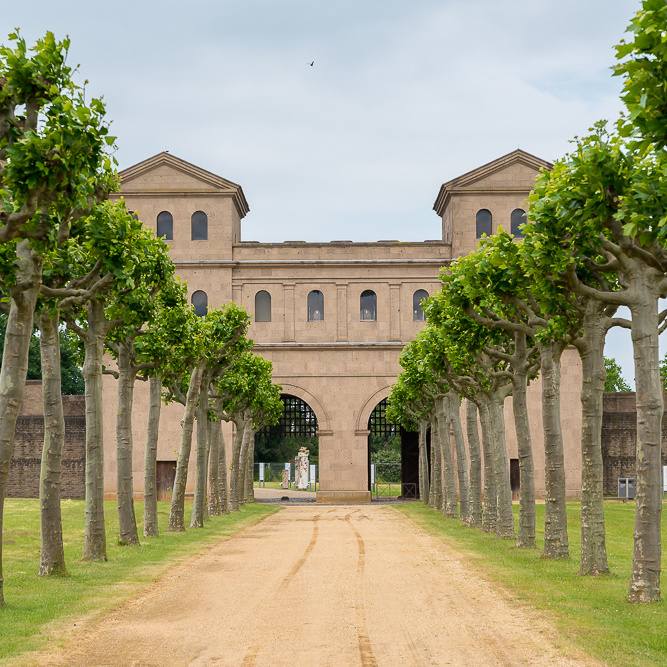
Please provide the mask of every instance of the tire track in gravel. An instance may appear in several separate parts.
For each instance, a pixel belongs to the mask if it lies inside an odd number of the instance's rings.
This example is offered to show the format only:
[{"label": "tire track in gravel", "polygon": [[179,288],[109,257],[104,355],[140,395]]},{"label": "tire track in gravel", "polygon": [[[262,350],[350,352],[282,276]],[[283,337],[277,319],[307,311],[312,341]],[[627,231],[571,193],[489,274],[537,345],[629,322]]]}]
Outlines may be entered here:
[{"label": "tire track in gravel", "polygon": [[[317,541],[319,532],[318,521],[323,514],[327,514],[336,510],[329,510],[328,512],[315,515],[312,519],[313,527],[313,532],[310,541],[303,554],[297,561],[293,567],[283,580],[274,594],[274,600],[279,598],[286,590],[293,579],[306,562],[310,554],[313,550]],[[254,645],[249,648],[240,667],[254,667],[260,650],[260,645]]]},{"label": "tire track in gravel", "polygon": [[352,515],[360,511],[356,510],[347,514],[344,518],[352,530],[357,540],[358,552],[356,598],[355,603],[357,619],[357,630],[358,644],[361,662],[362,667],[377,667],[377,662],[373,652],[370,640],[368,635],[366,613],[364,603],[364,592],[365,546],[363,538],[354,525],[351,520]]}]

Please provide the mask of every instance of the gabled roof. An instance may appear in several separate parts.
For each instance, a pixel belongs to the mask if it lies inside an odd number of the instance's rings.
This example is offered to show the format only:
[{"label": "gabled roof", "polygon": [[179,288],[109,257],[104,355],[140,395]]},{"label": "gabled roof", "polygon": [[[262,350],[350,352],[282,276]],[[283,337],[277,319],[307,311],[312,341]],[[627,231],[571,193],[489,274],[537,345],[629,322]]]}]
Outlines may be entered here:
[{"label": "gabled roof", "polygon": [[[233,198],[241,218],[248,213],[249,207],[241,186],[194,165],[167,152],[162,152],[119,172],[122,194],[130,194],[134,192],[145,192],[145,189],[133,190],[131,181],[160,167],[167,167],[183,173],[207,186],[218,194],[228,194]],[[162,189],[158,192],[169,193],[173,190]]]},{"label": "gabled roof", "polygon": [[455,189],[470,187],[476,182],[515,164],[522,164],[538,172],[544,169],[550,170],[554,165],[524,151],[518,149],[510,153],[462,175],[443,184],[440,189],[433,208],[439,215],[443,215],[445,206],[449,197],[450,192]]}]

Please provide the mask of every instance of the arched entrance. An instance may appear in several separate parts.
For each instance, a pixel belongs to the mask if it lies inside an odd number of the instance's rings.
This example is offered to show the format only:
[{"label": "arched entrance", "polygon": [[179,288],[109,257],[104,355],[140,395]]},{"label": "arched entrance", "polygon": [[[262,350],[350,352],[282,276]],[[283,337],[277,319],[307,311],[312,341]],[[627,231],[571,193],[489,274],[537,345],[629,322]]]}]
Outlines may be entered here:
[{"label": "arched entrance", "polygon": [[419,458],[418,433],[409,432],[399,425],[388,420],[386,414],[388,399],[384,398],[376,404],[368,419],[368,489],[373,492],[371,481],[371,464],[375,464],[376,478],[376,496],[384,495],[377,488],[390,492],[392,487],[405,499],[419,497],[419,483],[418,462]]},{"label": "arched entrance", "polygon": [[319,439],[317,435],[318,423],[315,413],[309,405],[302,399],[289,394],[282,394],[281,398],[283,405],[283,411],[277,424],[265,427],[258,431],[255,437],[255,461],[264,463],[279,464],[293,461],[301,447],[306,447],[310,452],[309,460],[311,464],[317,464]]}]

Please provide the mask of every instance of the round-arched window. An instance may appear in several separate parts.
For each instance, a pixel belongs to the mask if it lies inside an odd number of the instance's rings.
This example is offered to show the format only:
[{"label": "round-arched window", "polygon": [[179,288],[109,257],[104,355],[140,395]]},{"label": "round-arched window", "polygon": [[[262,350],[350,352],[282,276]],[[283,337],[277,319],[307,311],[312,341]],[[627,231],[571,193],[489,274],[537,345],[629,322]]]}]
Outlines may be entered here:
[{"label": "round-arched window", "polygon": [[324,321],[324,296],[322,292],[318,290],[313,290],[308,295],[307,301],[308,321],[312,322],[315,321]]},{"label": "round-arched window", "polygon": [[271,322],[271,297],[270,293],[264,290],[258,291],[255,296],[255,322]]},{"label": "round-arched window", "polygon": [[425,313],[423,308],[425,299],[429,297],[428,291],[421,289],[414,292],[413,297],[413,321],[425,321],[426,318]]},{"label": "round-arched window", "polygon": [[191,302],[195,310],[195,314],[200,317],[204,317],[207,313],[208,307],[208,300],[206,292],[199,290],[193,293],[191,298]]},{"label": "round-arched window", "polygon": [[191,215],[191,240],[208,240],[208,219],[206,214],[202,211],[197,211]]},{"label": "round-arched window", "polygon": [[520,227],[526,222],[526,212],[521,209],[514,209],[511,214],[511,234],[516,238],[524,238],[525,235]]},{"label": "round-arched window", "polygon": [[173,240],[173,217],[171,213],[167,211],[161,211],[157,217],[157,237],[167,240]]},{"label": "round-arched window", "polygon": [[360,321],[376,321],[377,317],[377,298],[375,292],[371,290],[366,290],[361,293],[360,300]]},{"label": "round-arched window", "polygon": [[476,238],[480,238],[484,235],[490,236],[492,233],[492,213],[487,209],[480,209],[476,215]]}]

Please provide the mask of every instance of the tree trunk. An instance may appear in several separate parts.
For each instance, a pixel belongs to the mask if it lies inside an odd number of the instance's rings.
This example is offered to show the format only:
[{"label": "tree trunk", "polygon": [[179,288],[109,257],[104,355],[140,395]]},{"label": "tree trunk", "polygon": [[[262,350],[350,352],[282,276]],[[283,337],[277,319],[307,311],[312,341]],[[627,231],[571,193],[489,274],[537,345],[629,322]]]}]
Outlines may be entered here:
[{"label": "tree trunk", "polygon": [[461,521],[467,521],[470,513],[470,497],[467,465],[467,461],[464,438],[460,418],[460,398],[457,393],[450,391],[448,397],[450,403],[449,410],[456,451],[456,463],[459,488],[460,510]]},{"label": "tree trunk", "polygon": [[82,372],[85,384],[86,438],[86,488],[85,511],[85,530],[83,560],[107,560],[104,511],[104,461],[103,438],[103,395],[102,370],[104,342],[107,333],[105,324],[104,303],[97,298],[88,302],[88,328],[84,340],[85,358]]},{"label": "tree trunk", "polygon": [[443,494],[442,471],[442,450],[439,431],[438,427],[437,418],[434,414],[431,420],[431,455],[432,461],[430,489],[432,497],[432,507],[438,510],[442,510],[442,507],[444,498]]},{"label": "tree trunk", "polygon": [[494,462],[490,418],[488,401],[482,399],[478,407],[480,415],[480,420],[482,432],[482,446],[484,473],[484,498],[482,524],[482,532],[496,532],[497,516],[497,495],[494,468]]},{"label": "tree trunk", "polygon": [[576,344],[582,363],[582,372],[583,378],[581,395],[582,415],[582,433],[581,437],[582,455],[581,534],[581,557],[579,575],[596,575],[609,572],[606,549],[603,494],[603,463],[601,447],[601,436],[603,412],[603,394],[606,375],[604,361],[604,345],[606,330],[604,315],[606,304],[589,299],[586,306],[583,323],[583,335]]},{"label": "tree trunk", "polygon": [[542,390],[542,410],[544,434],[545,468],[545,537],[542,557],[552,559],[569,558],[569,551],[565,497],[565,478],[563,444],[560,411],[561,346],[553,343],[542,343],[540,347]]},{"label": "tree trunk", "polygon": [[40,483],[41,542],[39,575],[62,575],[66,574],[62,529],[60,495],[61,485],[61,465],[65,436],[65,430],[61,386],[59,322],[58,313],[52,319],[45,310],[39,317],[44,423],[44,443],[41,462]]},{"label": "tree trunk", "polygon": [[184,506],[189,460],[191,450],[195,411],[203,372],[203,364],[198,363],[192,371],[186,399],[180,448],[177,463],[176,474],[173,488],[168,531],[185,531],[184,514]]},{"label": "tree trunk", "polygon": [[244,418],[243,427],[242,441],[239,462],[239,467],[237,473],[237,486],[239,490],[239,504],[244,505],[246,501],[246,483],[247,469],[252,431],[252,417],[247,413]]},{"label": "tree trunk", "polygon": [[495,436],[494,441],[494,454],[495,458],[494,467],[496,471],[497,505],[498,518],[496,528],[496,537],[500,539],[516,539],[514,524],[513,506],[509,474],[509,465],[506,445],[503,404],[505,397],[496,397],[491,402],[489,408]]},{"label": "tree trunk", "polygon": [[437,440],[438,442],[437,426],[435,418],[432,416],[430,421],[431,435],[430,466],[429,492],[428,503],[429,507],[436,507],[434,498],[435,494],[435,481],[434,477],[435,473],[435,463],[434,459],[435,451],[438,447]]},{"label": "tree trunk", "polygon": [[243,444],[244,422],[242,415],[234,416],[235,432],[235,436],[232,454],[232,460],[230,484],[230,511],[237,511],[240,509],[242,489],[239,486],[239,475],[238,473],[241,461],[241,452]]},{"label": "tree trunk", "polygon": [[218,430],[214,427],[218,422],[209,421],[208,426],[209,454],[209,470],[208,493],[208,507],[210,516],[218,516],[220,513],[220,503],[218,478],[219,464],[219,445]]},{"label": "tree trunk", "polygon": [[654,287],[649,284],[647,271],[642,271],[640,279],[634,281],[638,296],[637,301],[631,306],[632,320],[632,336],[635,366],[637,421],[636,475],[636,507],[633,563],[628,598],[630,602],[652,602],[660,600],[661,536],[662,491],[661,484],[661,460],[663,401],[663,392],[659,368],[658,331],[658,300]]},{"label": "tree trunk", "polygon": [[246,463],[246,502],[255,503],[254,486],[254,454],[256,430],[252,429],[249,441],[249,451]]},{"label": "tree trunk", "polygon": [[467,398],[466,403],[466,416],[468,447],[470,463],[470,511],[466,521],[469,526],[481,527],[482,523],[482,494],[481,457],[478,426],[478,416],[477,405]]},{"label": "tree trunk", "polygon": [[144,477],[144,525],[143,534],[146,538],[159,536],[157,507],[156,463],[161,407],[162,375],[150,376],[149,383],[149,408],[145,454]]},{"label": "tree trunk", "polygon": [[34,312],[42,269],[42,261],[30,252],[27,241],[23,241],[18,244],[19,268],[16,282],[30,282],[31,286],[27,290],[19,291],[15,288],[11,290],[12,296],[7,324],[0,379],[0,607],[4,605],[2,561],[2,542],[4,503],[10,464],[13,450],[15,426],[22,400],[27,372],[29,344],[32,335]]},{"label": "tree trunk", "polygon": [[129,349],[127,344],[119,342],[118,367],[119,372],[118,389],[118,405],[116,431],[117,441],[117,507],[119,522],[119,544],[127,546],[140,545],[137,529],[133,498],[134,491],[133,484],[133,452],[132,419],[133,393],[136,373],[133,367]]},{"label": "tree trunk", "polygon": [[206,502],[206,484],[208,469],[208,411],[209,407],[208,394],[208,387],[210,383],[209,375],[206,371],[202,377],[198,405],[196,409],[197,438],[196,447],[195,488],[190,527],[199,528],[204,526],[204,517]]},{"label": "tree trunk", "polygon": [[451,434],[450,430],[451,416],[449,410],[450,405],[447,396],[443,396],[436,399],[436,410],[440,440],[440,444],[442,449],[443,483],[443,501],[442,510],[444,515],[455,519],[458,515],[458,509],[456,485],[454,467],[451,445]]},{"label": "tree trunk", "polygon": [[214,424],[217,435],[219,456],[218,479],[218,484],[220,503],[220,510],[221,514],[229,514],[230,510],[229,505],[228,482],[228,470],[226,452],[226,446],[222,429],[222,422],[219,420]]},{"label": "tree trunk", "polygon": [[[536,539],[535,480],[531,433],[528,417],[527,402],[527,373],[515,368],[513,374],[513,412],[519,460],[520,478],[520,502],[518,534],[516,546],[520,548],[536,548]],[[524,350],[525,348],[525,334],[515,334],[515,349],[521,345],[521,341],[517,342],[517,338],[522,337]]]},{"label": "tree trunk", "polygon": [[427,438],[428,422],[425,420],[420,420],[419,427],[419,472],[420,494],[420,500],[426,504],[429,496],[429,480],[428,467],[427,444]]}]

